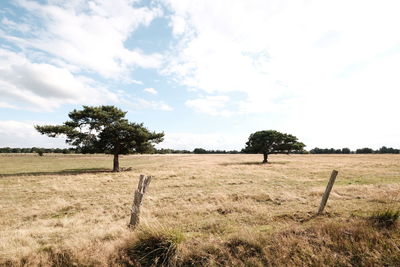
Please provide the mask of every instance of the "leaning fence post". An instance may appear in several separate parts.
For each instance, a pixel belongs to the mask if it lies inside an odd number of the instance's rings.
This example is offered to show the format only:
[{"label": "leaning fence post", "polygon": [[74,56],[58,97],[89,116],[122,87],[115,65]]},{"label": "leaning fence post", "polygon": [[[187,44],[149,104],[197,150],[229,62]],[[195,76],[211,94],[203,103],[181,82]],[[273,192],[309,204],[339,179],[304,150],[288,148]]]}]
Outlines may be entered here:
[{"label": "leaning fence post", "polygon": [[150,176],[140,175],[138,186],[134,193],[134,199],[132,207],[130,220],[129,225],[129,227],[135,228],[139,223],[140,209],[141,203],[144,195],[150,182],[152,177]]},{"label": "leaning fence post", "polygon": [[319,209],[317,215],[322,214],[323,211],[325,207],[335,180],[338,173],[338,171],[334,170],[333,170],[331,174],[330,178],[325,191],[322,198]]}]

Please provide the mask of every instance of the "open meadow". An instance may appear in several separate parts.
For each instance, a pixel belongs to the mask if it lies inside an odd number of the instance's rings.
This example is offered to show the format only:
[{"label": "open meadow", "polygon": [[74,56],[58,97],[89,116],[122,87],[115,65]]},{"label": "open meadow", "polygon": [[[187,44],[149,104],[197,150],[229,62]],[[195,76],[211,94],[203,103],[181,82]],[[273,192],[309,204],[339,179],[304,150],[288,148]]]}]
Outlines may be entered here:
[{"label": "open meadow", "polygon": [[[34,154],[1,154],[0,159],[0,265],[13,266],[144,266],[153,265],[190,266],[391,266],[400,266],[400,225],[381,222],[384,215],[390,216],[400,209],[400,155],[271,155],[269,164],[260,164],[263,155],[137,155],[121,156],[120,163],[122,168],[133,168],[127,171],[112,174],[112,157],[105,155],[65,155],[45,154],[42,158]],[[140,174],[152,175],[153,178],[143,200],[140,226],[134,230],[127,228],[133,196]],[[332,169],[339,173],[323,215],[315,216]]]}]

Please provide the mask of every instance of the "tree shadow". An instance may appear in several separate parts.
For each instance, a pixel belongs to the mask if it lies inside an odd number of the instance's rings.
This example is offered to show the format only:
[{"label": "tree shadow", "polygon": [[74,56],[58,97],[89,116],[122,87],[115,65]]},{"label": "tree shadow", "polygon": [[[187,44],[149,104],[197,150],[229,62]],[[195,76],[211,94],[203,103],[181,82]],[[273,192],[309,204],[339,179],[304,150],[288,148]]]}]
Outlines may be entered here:
[{"label": "tree shadow", "polygon": [[260,161],[251,161],[249,162],[236,162],[222,163],[219,165],[226,166],[243,165],[262,165],[266,166],[275,165],[284,165],[288,163],[289,162],[274,162],[264,163]]},{"label": "tree shadow", "polygon": [[0,172],[0,178],[3,177],[24,176],[31,176],[52,175],[73,175],[88,174],[107,173],[111,173],[112,171],[111,169],[101,168],[89,168],[83,169],[80,168],[76,169],[67,169],[59,171],[48,172],[42,171],[44,172],[25,172],[6,174],[1,174]]}]

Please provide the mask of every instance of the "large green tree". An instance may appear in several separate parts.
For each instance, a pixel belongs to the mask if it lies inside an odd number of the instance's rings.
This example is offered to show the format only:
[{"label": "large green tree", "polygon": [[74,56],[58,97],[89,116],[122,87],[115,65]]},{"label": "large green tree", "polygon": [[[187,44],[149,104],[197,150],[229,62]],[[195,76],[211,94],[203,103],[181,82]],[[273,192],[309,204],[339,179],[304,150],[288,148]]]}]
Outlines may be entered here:
[{"label": "large green tree", "polygon": [[149,131],[142,123],[133,123],[124,118],[127,113],[113,106],[100,106],[96,107],[88,106],[83,106],[83,110],[74,110],[68,114],[70,119],[61,125],[53,125],[35,126],[37,131],[50,137],[66,136],[66,143],[75,147],[84,153],[106,153],[114,155],[113,168],[114,173],[119,171],[119,155],[135,152],[140,153],[144,153],[153,149],[153,145],[163,141],[164,133],[158,133]]},{"label": "large green tree", "polygon": [[249,153],[263,153],[264,157],[263,163],[268,163],[268,154],[274,154],[283,153],[288,154],[292,152],[297,152],[302,151],[305,146],[304,144],[298,141],[297,137],[289,134],[283,133],[273,130],[265,130],[263,131],[259,131],[251,134],[246,145],[245,149],[242,151]]}]

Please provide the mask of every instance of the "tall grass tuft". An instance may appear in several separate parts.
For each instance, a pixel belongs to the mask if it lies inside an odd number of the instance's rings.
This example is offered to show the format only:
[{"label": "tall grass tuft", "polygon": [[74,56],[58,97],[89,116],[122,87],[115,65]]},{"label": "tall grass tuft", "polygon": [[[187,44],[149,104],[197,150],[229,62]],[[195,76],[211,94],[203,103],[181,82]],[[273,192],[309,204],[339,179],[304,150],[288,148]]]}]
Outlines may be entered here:
[{"label": "tall grass tuft", "polygon": [[175,261],[178,248],[178,246],[183,240],[183,236],[180,232],[168,230],[158,230],[146,229],[139,232],[134,240],[129,240],[122,249],[122,254],[119,260],[119,263],[124,266],[173,266]]},{"label": "tall grass tuft", "polygon": [[42,250],[47,253],[49,261],[50,264],[51,262],[51,266],[58,267],[74,266],[78,266],[79,265],[75,262],[71,252],[67,250],[53,249],[55,248],[49,247]]},{"label": "tall grass tuft", "polygon": [[372,214],[369,219],[375,225],[379,227],[386,228],[391,228],[395,226],[400,216],[400,209],[398,209],[388,208],[388,209],[377,211]]}]

